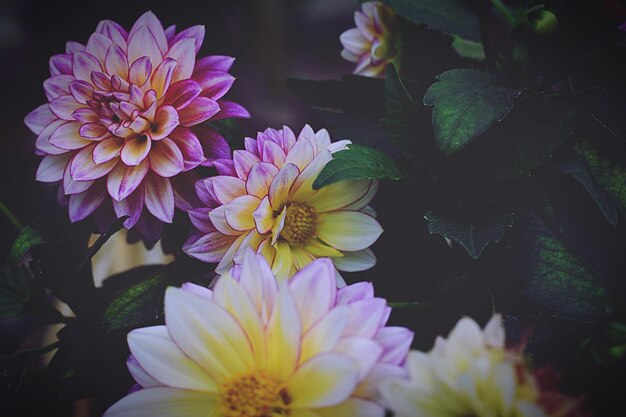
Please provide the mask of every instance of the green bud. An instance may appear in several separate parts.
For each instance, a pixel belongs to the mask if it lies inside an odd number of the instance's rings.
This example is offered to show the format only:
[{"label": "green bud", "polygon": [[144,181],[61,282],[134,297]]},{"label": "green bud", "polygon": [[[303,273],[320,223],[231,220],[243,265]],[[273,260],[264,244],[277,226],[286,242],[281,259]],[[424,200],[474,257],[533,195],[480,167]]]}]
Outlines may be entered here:
[{"label": "green bud", "polygon": [[541,9],[529,16],[530,25],[535,34],[541,36],[545,36],[550,34],[556,31],[558,27],[558,19],[556,15],[552,12],[545,9]]}]

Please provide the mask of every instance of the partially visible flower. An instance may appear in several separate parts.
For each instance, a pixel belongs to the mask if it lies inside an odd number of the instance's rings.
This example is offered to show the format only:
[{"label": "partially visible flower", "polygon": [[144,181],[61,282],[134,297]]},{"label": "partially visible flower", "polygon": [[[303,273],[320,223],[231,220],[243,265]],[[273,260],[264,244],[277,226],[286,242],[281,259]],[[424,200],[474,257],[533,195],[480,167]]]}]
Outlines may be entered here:
[{"label": "partially visible flower", "polygon": [[175,26],[164,29],[153,12],[146,12],[135,23],[129,32],[113,21],[102,20],[85,45],[68,41],[65,54],[53,55],[50,60],[51,77],[44,82],[44,89],[49,102],[38,107],[25,118],[26,125],[37,135],[36,153],[44,156],[35,176],[39,182],[60,182],[60,194],[69,205],[69,215],[72,222],[82,220],[100,207],[119,216],[129,215],[124,227],[129,228],[137,225],[144,234],[158,235],[162,222],[171,223],[175,207],[189,210],[195,197],[188,182],[195,180],[189,171],[201,164],[210,166],[214,158],[230,157],[230,149],[225,141],[217,132],[200,124],[206,121],[232,117],[249,117],[248,112],[240,105],[222,99],[235,80],[228,72],[235,58],[223,56],[209,56],[195,61],[205,34],[204,26],[194,26],[176,34]]},{"label": "partially visible flower", "polygon": [[255,138],[245,138],[245,150],[234,151],[232,160],[217,160],[215,165],[221,175],[198,181],[196,185],[197,194],[206,207],[189,211],[191,220],[199,232],[190,238],[184,248],[186,254],[206,262],[219,262],[216,271],[221,273],[229,269],[233,261],[249,246],[265,256],[275,274],[282,279],[287,278],[318,257],[330,257],[339,270],[350,271],[364,270],[374,265],[376,260],[369,247],[382,234],[382,229],[374,217],[374,212],[367,205],[375,195],[379,184],[375,181],[363,180],[337,182],[318,190],[312,189],[312,184],[326,164],[332,159],[332,153],[345,148],[349,141],[332,142],[325,128],[315,133],[307,124],[297,138],[287,126],[281,130],[267,129]]},{"label": "partially visible flower", "polygon": [[105,417],[149,416],[154,417],[193,417],[204,416],[227,417],[264,417],[271,416],[310,417],[383,417],[384,409],[378,402],[377,386],[382,379],[404,375],[403,363],[411,343],[413,333],[403,328],[385,326],[390,310],[383,299],[373,297],[371,284],[361,283],[336,290],[334,267],[328,259],[317,260],[301,270],[289,281],[278,282],[265,260],[248,249],[241,265],[219,278],[213,290],[187,283],[182,289],[168,288],[165,297],[165,325],[138,329],[129,332],[128,341],[131,353],[127,366],[138,385],[132,393],[115,404],[105,413]]},{"label": "partially visible flower", "polygon": [[626,21],[624,21],[618,28],[623,31],[626,31]]},{"label": "partially visible flower", "polygon": [[353,72],[359,75],[375,77],[383,75],[387,64],[395,61],[398,55],[398,36],[393,30],[394,13],[390,8],[378,2],[366,2],[361,5],[362,11],[355,11],[355,18],[356,28],[350,29],[341,34],[340,40],[344,48],[340,55],[345,59],[357,64]]},{"label": "partially visible flower", "polygon": [[381,388],[385,404],[399,417],[411,417],[415,416],[434,417],[488,416],[497,417],[568,417],[578,406],[578,402],[562,395],[546,397],[537,379],[525,363],[523,356],[516,352],[505,348],[505,333],[499,315],[495,315],[482,331],[472,319],[464,318],[459,321],[447,339],[437,338],[434,348],[428,353],[411,351],[406,361],[410,379],[390,379],[382,383]]}]

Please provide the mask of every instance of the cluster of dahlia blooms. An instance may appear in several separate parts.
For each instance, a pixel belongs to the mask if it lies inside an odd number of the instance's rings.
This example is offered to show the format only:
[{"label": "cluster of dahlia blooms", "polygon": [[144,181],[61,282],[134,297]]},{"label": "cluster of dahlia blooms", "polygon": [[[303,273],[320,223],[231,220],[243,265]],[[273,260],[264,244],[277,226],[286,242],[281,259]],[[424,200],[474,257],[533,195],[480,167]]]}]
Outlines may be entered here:
[{"label": "cluster of dahlia blooms", "polygon": [[439,337],[430,353],[411,351],[406,362],[409,378],[393,378],[382,382],[381,389],[385,404],[399,417],[446,417],[469,416],[502,417],[561,417],[572,416],[579,408],[578,401],[550,392],[543,392],[537,379],[527,366],[521,354],[505,348],[505,332],[499,315],[494,315],[483,331],[472,319],[464,318],[459,321],[447,339]]},{"label": "cluster of dahlia blooms", "polygon": [[341,34],[340,38],[343,48],[341,56],[348,61],[356,63],[354,73],[359,75],[375,77],[383,75],[387,64],[396,60],[399,51],[398,40],[393,30],[394,13],[390,8],[378,2],[366,2],[361,5],[361,11],[356,11],[354,17],[356,27],[348,30]]},{"label": "cluster of dahlia blooms", "polygon": [[165,298],[165,325],[138,329],[130,332],[128,338],[131,354],[128,363],[129,369],[138,385],[132,393],[115,404],[106,412],[105,417],[160,416],[190,417],[195,416],[245,417],[284,416],[297,417],[383,417],[385,412],[379,401],[378,385],[387,378],[404,376],[403,364],[412,340],[412,333],[403,328],[385,326],[390,310],[384,299],[374,298],[371,284],[359,283],[337,290],[333,264],[327,259],[316,260],[302,269],[290,281],[280,281],[273,274],[264,258],[248,249],[242,258],[242,263],[219,278],[212,290],[191,284],[167,290]]},{"label": "cluster of dahlia blooms", "polygon": [[69,205],[69,215],[72,222],[83,219],[101,207],[100,214],[112,218],[111,205],[103,202],[112,200],[112,209],[117,216],[129,215],[124,227],[130,228],[136,225],[143,235],[159,237],[162,222],[171,223],[175,207],[190,209],[196,201],[191,183],[196,179],[189,171],[201,164],[210,165],[212,160],[229,156],[230,151],[224,139],[216,132],[200,123],[230,117],[250,117],[241,105],[221,99],[235,80],[228,72],[235,59],[224,56],[209,56],[195,61],[204,37],[204,26],[195,26],[177,33],[174,25],[165,29],[151,11],[140,17],[128,32],[114,21],[102,20],[85,45],[68,41],[65,54],[55,55],[50,60],[51,77],[43,83],[48,103],[39,106],[26,117],[25,124],[37,135],[36,152],[44,157],[37,171],[36,179],[43,182],[60,182],[60,194]]},{"label": "cluster of dahlia blooms", "polygon": [[245,150],[234,151],[232,159],[215,160],[214,165],[221,175],[200,180],[196,184],[196,190],[204,207],[189,211],[190,219],[199,232],[190,238],[184,248],[186,253],[205,262],[218,262],[217,273],[228,271],[234,261],[247,247],[251,247],[267,259],[275,275],[281,279],[288,278],[318,257],[330,257],[338,269],[344,271],[360,271],[375,265],[375,258],[369,247],[382,234],[382,229],[376,220],[374,211],[367,206],[377,191],[378,181],[363,180],[341,181],[314,191],[312,184],[321,171],[332,158],[332,152],[344,149],[350,142],[345,140],[332,143],[325,128],[316,132],[307,124],[297,137],[288,126],[280,130],[268,129],[258,134],[257,139],[245,138]]}]

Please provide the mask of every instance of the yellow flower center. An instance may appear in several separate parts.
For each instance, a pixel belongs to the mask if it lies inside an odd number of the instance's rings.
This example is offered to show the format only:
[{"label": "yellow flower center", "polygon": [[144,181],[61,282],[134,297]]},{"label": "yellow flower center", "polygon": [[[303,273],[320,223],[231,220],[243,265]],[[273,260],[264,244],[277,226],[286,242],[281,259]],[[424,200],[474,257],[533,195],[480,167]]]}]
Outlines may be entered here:
[{"label": "yellow flower center", "polygon": [[284,387],[274,378],[263,371],[257,371],[252,373],[239,376],[221,385],[219,392],[219,403],[221,411],[221,415],[225,417],[267,417],[271,415],[286,415],[287,410],[286,406],[291,402],[291,398]]},{"label": "yellow flower center", "polygon": [[286,211],[284,227],[280,234],[283,239],[295,246],[301,246],[307,243],[313,237],[315,237],[318,223],[318,218],[313,208],[303,203],[293,203],[287,207]]}]

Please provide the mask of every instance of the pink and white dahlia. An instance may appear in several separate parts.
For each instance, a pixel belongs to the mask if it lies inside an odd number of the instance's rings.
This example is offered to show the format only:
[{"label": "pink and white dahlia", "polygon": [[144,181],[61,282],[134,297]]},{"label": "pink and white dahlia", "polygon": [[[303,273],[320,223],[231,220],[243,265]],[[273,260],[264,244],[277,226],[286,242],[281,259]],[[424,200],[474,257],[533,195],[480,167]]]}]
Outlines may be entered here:
[{"label": "pink and white dahlia", "polygon": [[133,392],[115,404],[105,413],[105,417],[172,417],[212,416],[217,417],[383,417],[385,411],[379,403],[378,386],[381,380],[404,375],[403,364],[412,340],[412,333],[405,328],[385,326],[390,310],[384,299],[375,298],[370,283],[360,283],[336,290],[334,265],[327,259],[316,260],[301,270],[289,281],[277,281],[265,260],[248,249],[241,264],[219,278],[213,290],[187,283],[182,289],[168,288],[165,297],[165,325],[138,329],[129,332],[128,341],[131,353],[127,366],[138,385]]},{"label": "pink and white dahlia", "polygon": [[199,232],[190,238],[183,249],[191,256],[206,262],[218,262],[217,273],[225,272],[248,246],[265,256],[275,274],[282,279],[288,278],[318,257],[330,257],[339,270],[350,271],[364,270],[374,265],[376,260],[369,247],[383,231],[368,205],[379,187],[376,181],[362,180],[337,182],[318,190],[312,189],[312,184],[326,164],[332,159],[332,153],[345,148],[349,141],[331,142],[328,132],[324,128],[315,133],[307,124],[297,137],[287,126],[281,130],[269,129],[259,133],[256,139],[245,138],[245,150],[234,151],[232,160],[218,160],[213,163],[221,175],[196,182],[196,190],[205,207],[189,211],[190,219]]},{"label": "pink and white dahlia", "polygon": [[189,210],[191,195],[185,191],[190,175],[185,174],[200,164],[210,165],[212,160],[230,156],[230,150],[224,139],[212,129],[199,124],[207,121],[230,117],[250,117],[241,105],[221,99],[235,80],[228,72],[235,58],[223,56],[209,56],[196,61],[196,55],[203,41],[205,30],[203,26],[194,26],[176,34],[175,26],[164,29],[153,12],[146,12],[135,23],[129,32],[113,21],[102,20],[85,45],[68,41],[65,54],[53,55],[50,60],[51,77],[43,83],[48,102],[33,110],[25,119],[26,124],[37,136],[36,153],[44,156],[35,176],[39,182],[60,182],[60,192],[69,198],[69,215],[72,222],[84,219],[110,199],[116,216],[129,215],[124,227],[131,228],[139,221],[156,223],[172,221],[175,207]]},{"label": "pink and white dahlia", "polygon": [[393,30],[394,13],[390,8],[378,2],[366,2],[361,5],[361,11],[356,11],[354,17],[356,28],[349,29],[340,35],[340,40],[344,48],[340,54],[344,59],[357,64],[353,72],[359,75],[375,77],[383,75],[387,64],[394,61],[398,54],[398,37]]}]

